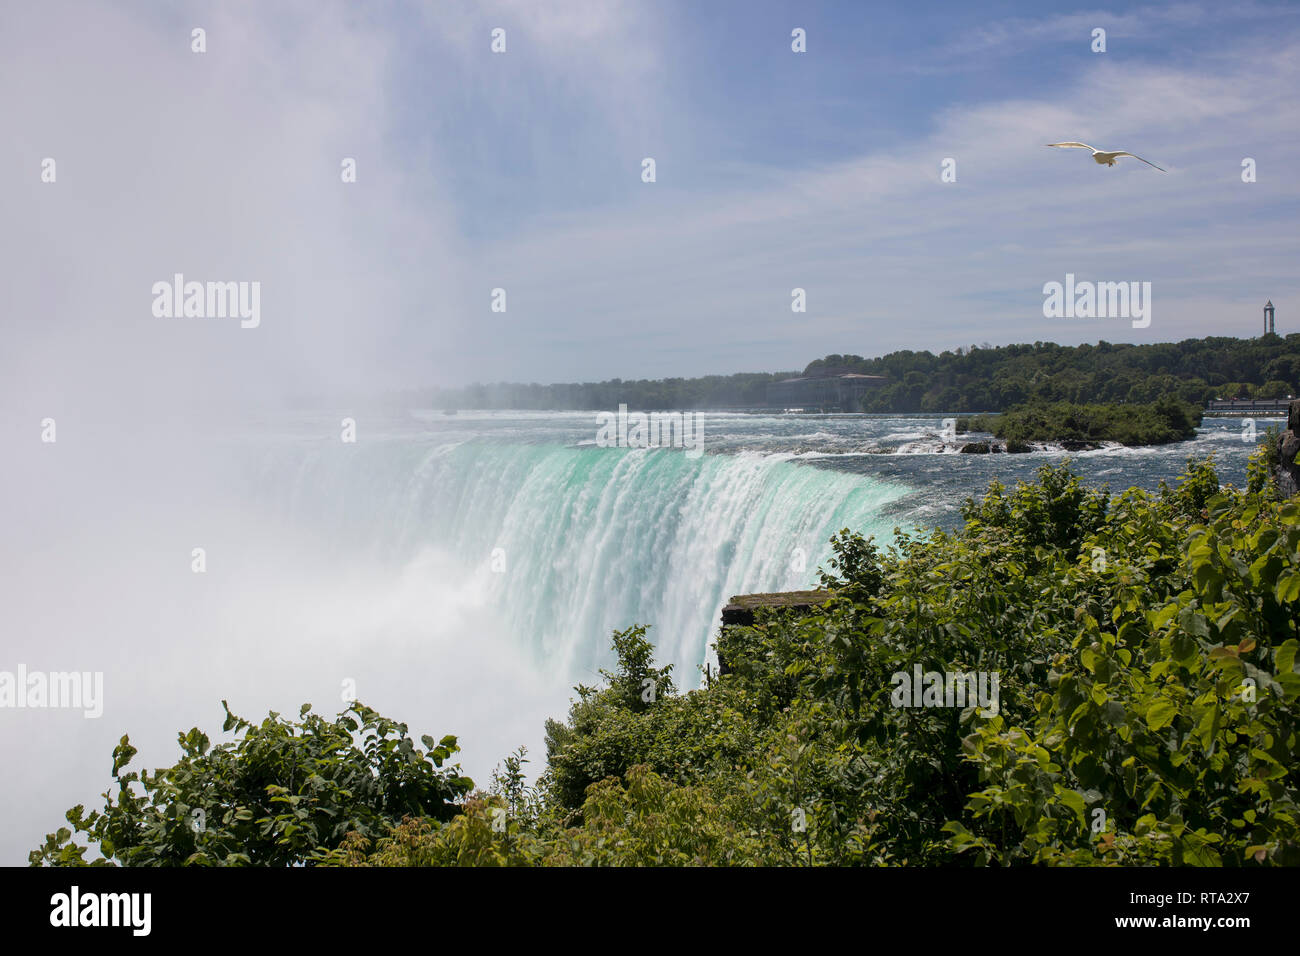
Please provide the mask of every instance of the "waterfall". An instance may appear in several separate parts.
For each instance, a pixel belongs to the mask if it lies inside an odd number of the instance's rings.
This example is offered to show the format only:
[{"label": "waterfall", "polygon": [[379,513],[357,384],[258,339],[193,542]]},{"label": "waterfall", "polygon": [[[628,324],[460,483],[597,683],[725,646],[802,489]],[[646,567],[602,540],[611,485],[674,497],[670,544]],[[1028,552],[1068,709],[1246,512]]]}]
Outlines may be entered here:
[{"label": "waterfall", "polygon": [[[676,449],[625,449],[471,440],[437,444],[390,440],[359,443],[345,451],[315,443],[276,446],[259,465],[254,489],[281,521],[316,539],[319,550],[365,556],[396,576],[426,565],[438,585],[476,594],[532,665],[558,675],[584,680],[609,663],[609,632],[633,624],[648,624],[661,663],[672,663],[680,685],[693,687],[705,662],[721,607],[732,594],[813,586],[818,566],[830,556],[828,538],[842,527],[887,538],[893,523],[879,517],[882,507],[910,490],[900,484],[799,464],[774,456],[748,452],[692,458]],[[429,565],[429,551],[442,558]]]},{"label": "waterfall", "polygon": [[[177,758],[176,734],[195,726],[221,740],[222,699],[239,715],[258,721],[272,710],[293,716],[304,702],[332,716],[357,699],[423,734],[458,736],[462,769],[483,786],[494,767],[520,744],[528,747],[530,777],[545,767],[544,721],[564,716],[575,683],[593,685],[611,664],[610,631],[643,623],[682,690],[698,686],[723,603],[734,593],[809,587],[829,555],[827,539],[844,526],[886,539],[898,517],[886,505],[908,492],[906,484],[789,460],[810,440],[802,423],[721,417],[710,423],[710,452],[694,458],[679,449],[597,448],[593,415],[509,413],[420,418],[361,416],[357,442],[340,441],[341,413],[312,413],[189,433],[150,428],[87,430],[48,453],[17,458],[5,475],[10,487],[6,657],[10,670],[102,672],[103,715],[86,720],[80,711],[19,710],[8,714],[2,740],[15,765],[37,767],[54,752],[61,762],[42,782],[50,803],[11,809],[14,826],[0,841],[0,861],[18,864],[75,803],[96,805],[107,782],[107,756],[124,733],[139,750],[138,767],[170,766]],[[777,448],[737,448],[748,434]]]}]

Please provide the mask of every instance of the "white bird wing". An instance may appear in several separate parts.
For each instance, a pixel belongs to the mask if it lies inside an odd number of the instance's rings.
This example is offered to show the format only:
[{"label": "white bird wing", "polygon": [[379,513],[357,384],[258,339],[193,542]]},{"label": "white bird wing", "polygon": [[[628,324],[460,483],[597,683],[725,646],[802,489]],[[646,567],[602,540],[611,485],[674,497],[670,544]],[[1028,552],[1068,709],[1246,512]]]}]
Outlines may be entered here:
[{"label": "white bird wing", "polygon": [[1078,142],[1062,142],[1060,143],[1044,144],[1047,146],[1052,147],[1075,148],[1082,148],[1091,150],[1097,153],[1096,149],[1086,144]]},{"label": "white bird wing", "polygon": [[1122,156],[1127,156],[1136,159],[1161,171],[1168,171],[1161,167],[1127,151],[1116,151],[1113,155],[1117,157]]}]

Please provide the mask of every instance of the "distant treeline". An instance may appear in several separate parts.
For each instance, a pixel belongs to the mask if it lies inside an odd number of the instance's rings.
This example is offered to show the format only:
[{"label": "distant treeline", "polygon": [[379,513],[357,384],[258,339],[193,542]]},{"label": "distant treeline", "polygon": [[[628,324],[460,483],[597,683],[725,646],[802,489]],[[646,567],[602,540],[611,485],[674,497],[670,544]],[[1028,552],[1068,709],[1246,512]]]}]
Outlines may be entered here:
[{"label": "distant treeline", "polygon": [[697,378],[678,378],[626,381],[615,379],[602,382],[542,385],[502,383],[438,390],[433,394],[433,408],[548,410],[615,410],[620,403],[639,411],[741,407],[763,407],[766,403],[766,388],[769,383],[800,374],[792,371],[777,373],[740,373],[727,376],[713,375]]},{"label": "distant treeline", "polygon": [[872,412],[1004,411],[1027,404],[1058,403],[1151,403],[1166,395],[1201,406],[1210,398],[1279,398],[1297,394],[1296,385],[1300,380],[1300,333],[1286,336],[1269,335],[1253,339],[1216,337],[1146,345],[1100,343],[1068,346],[1045,343],[963,349],[940,353],[901,351],[871,360],[852,355],[832,355],[809,364],[805,374],[813,374],[819,366],[843,367],[859,373],[886,376],[889,382],[867,393],[862,410]]},{"label": "distant treeline", "polygon": [[[1279,398],[1297,394],[1300,381],[1300,335],[1248,338],[1214,337],[1148,345],[1114,344],[1067,346],[1045,343],[964,348],[940,353],[901,351],[870,359],[855,355],[831,355],[808,364],[804,375],[828,367],[887,377],[887,382],[867,393],[862,410],[872,412],[1003,411],[1029,403],[1151,403],[1168,394],[1199,406],[1211,398]],[[434,408],[480,408],[542,410],[613,410],[621,403],[638,410],[755,407],[765,406],[767,385],[800,373],[780,372],[646,380],[542,385],[500,383],[434,391],[431,402]]]}]

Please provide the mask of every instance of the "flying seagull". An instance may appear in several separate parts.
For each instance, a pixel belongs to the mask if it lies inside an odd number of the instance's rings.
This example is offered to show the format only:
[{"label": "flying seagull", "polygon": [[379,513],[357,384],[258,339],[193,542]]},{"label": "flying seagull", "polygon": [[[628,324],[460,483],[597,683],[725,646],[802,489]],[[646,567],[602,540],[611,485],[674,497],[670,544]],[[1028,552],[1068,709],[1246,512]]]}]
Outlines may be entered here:
[{"label": "flying seagull", "polygon": [[1167,170],[1136,155],[1126,151],[1103,151],[1079,142],[1060,142],[1062,143],[1045,144],[1050,147],[1067,148],[1079,148],[1092,150],[1094,161],[1101,165],[1115,166],[1115,160],[1119,157],[1128,156],[1136,159],[1163,172]]}]

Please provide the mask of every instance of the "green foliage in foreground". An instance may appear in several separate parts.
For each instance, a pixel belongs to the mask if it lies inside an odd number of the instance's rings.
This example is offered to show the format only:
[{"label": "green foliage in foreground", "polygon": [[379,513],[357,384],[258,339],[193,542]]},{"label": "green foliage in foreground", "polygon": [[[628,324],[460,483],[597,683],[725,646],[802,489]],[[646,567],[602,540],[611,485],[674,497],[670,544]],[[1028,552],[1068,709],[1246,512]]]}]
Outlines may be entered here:
[{"label": "green foliage in foreground", "polygon": [[[644,627],[615,634],[618,665],[601,688],[580,687],[567,720],[547,722],[548,764],[534,788],[525,784],[522,752],[507,759],[490,790],[466,796],[451,817],[395,801],[353,826],[348,811],[314,834],[315,848],[297,859],[344,865],[869,865],[881,864],[1246,865],[1300,864],[1296,775],[1300,634],[1300,503],[1277,500],[1258,455],[1244,490],[1220,486],[1211,462],[1191,463],[1178,486],[1150,494],[1134,488],[1117,497],[1086,487],[1066,466],[1041,468],[1038,481],[1008,489],[994,482],[980,501],[967,500],[961,531],[898,535],[888,551],[846,530],[834,538],[835,557],[821,579],[837,596],[816,612],[766,610],[751,627],[723,628],[717,646],[729,672],[696,691],[676,693],[668,668],[656,668]],[[192,787],[176,772],[165,772],[176,791],[155,803],[128,843],[98,820],[92,834],[122,863],[193,858],[159,849],[189,813]],[[997,705],[896,707],[896,673],[930,672],[998,674]],[[385,781],[396,769],[342,748],[362,775]],[[76,862],[54,837],[40,862]],[[206,804],[217,821],[234,803],[228,789]],[[451,776],[437,793],[448,799],[469,782]],[[273,849],[284,829],[249,832]],[[262,862],[271,857],[227,853],[224,862]],[[258,800],[250,774],[241,801]],[[274,810],[256,810],[262,828]]]},{"label": "green foliage in foreground", "polygon": [[[438,769],[458,749],[455,737],[422,740],[426,750],[419,750],[407,735],[407,728],[356,702],[332,722],[302,706],[299,722],[286,720],[273,712],[257,726],[232,714],[223,700],[226,716],[223,731],[235,731],[235,741],[214,747],[197,728],[178,736],[183,758],[171,768],[136,773],[125,769],[137,752],[125,735],[113,754],[112,775],[118,787],[117,801],[106,791],[104,809],[87,815],[80,804],[65,815],[72,828],[62,827],[28,857],[33,865],[102,865],[110,861],[137,866],[214,865],[286,865],[319,861],[351,831],[363,836],[383,835],[409,814],[446,822],[458,812],[457,801],[474,786],[454,768]],[[85,861],[87,847],[74,842],[73,830],[95,844],[104,858]]]},{"label": "green foliage in foreground", "polygon": [[1202,417],[1201,410],[1172,397],[1165,397],[1151,404],[1137,405],[1056,403],[1024,406],[1000,415],[985,415],[958,419],[957,431],[987,431],[1012,443],[1074,441],[1091,443],[1109,441],[1129,446],[1162,444],[1194,438]]}]

